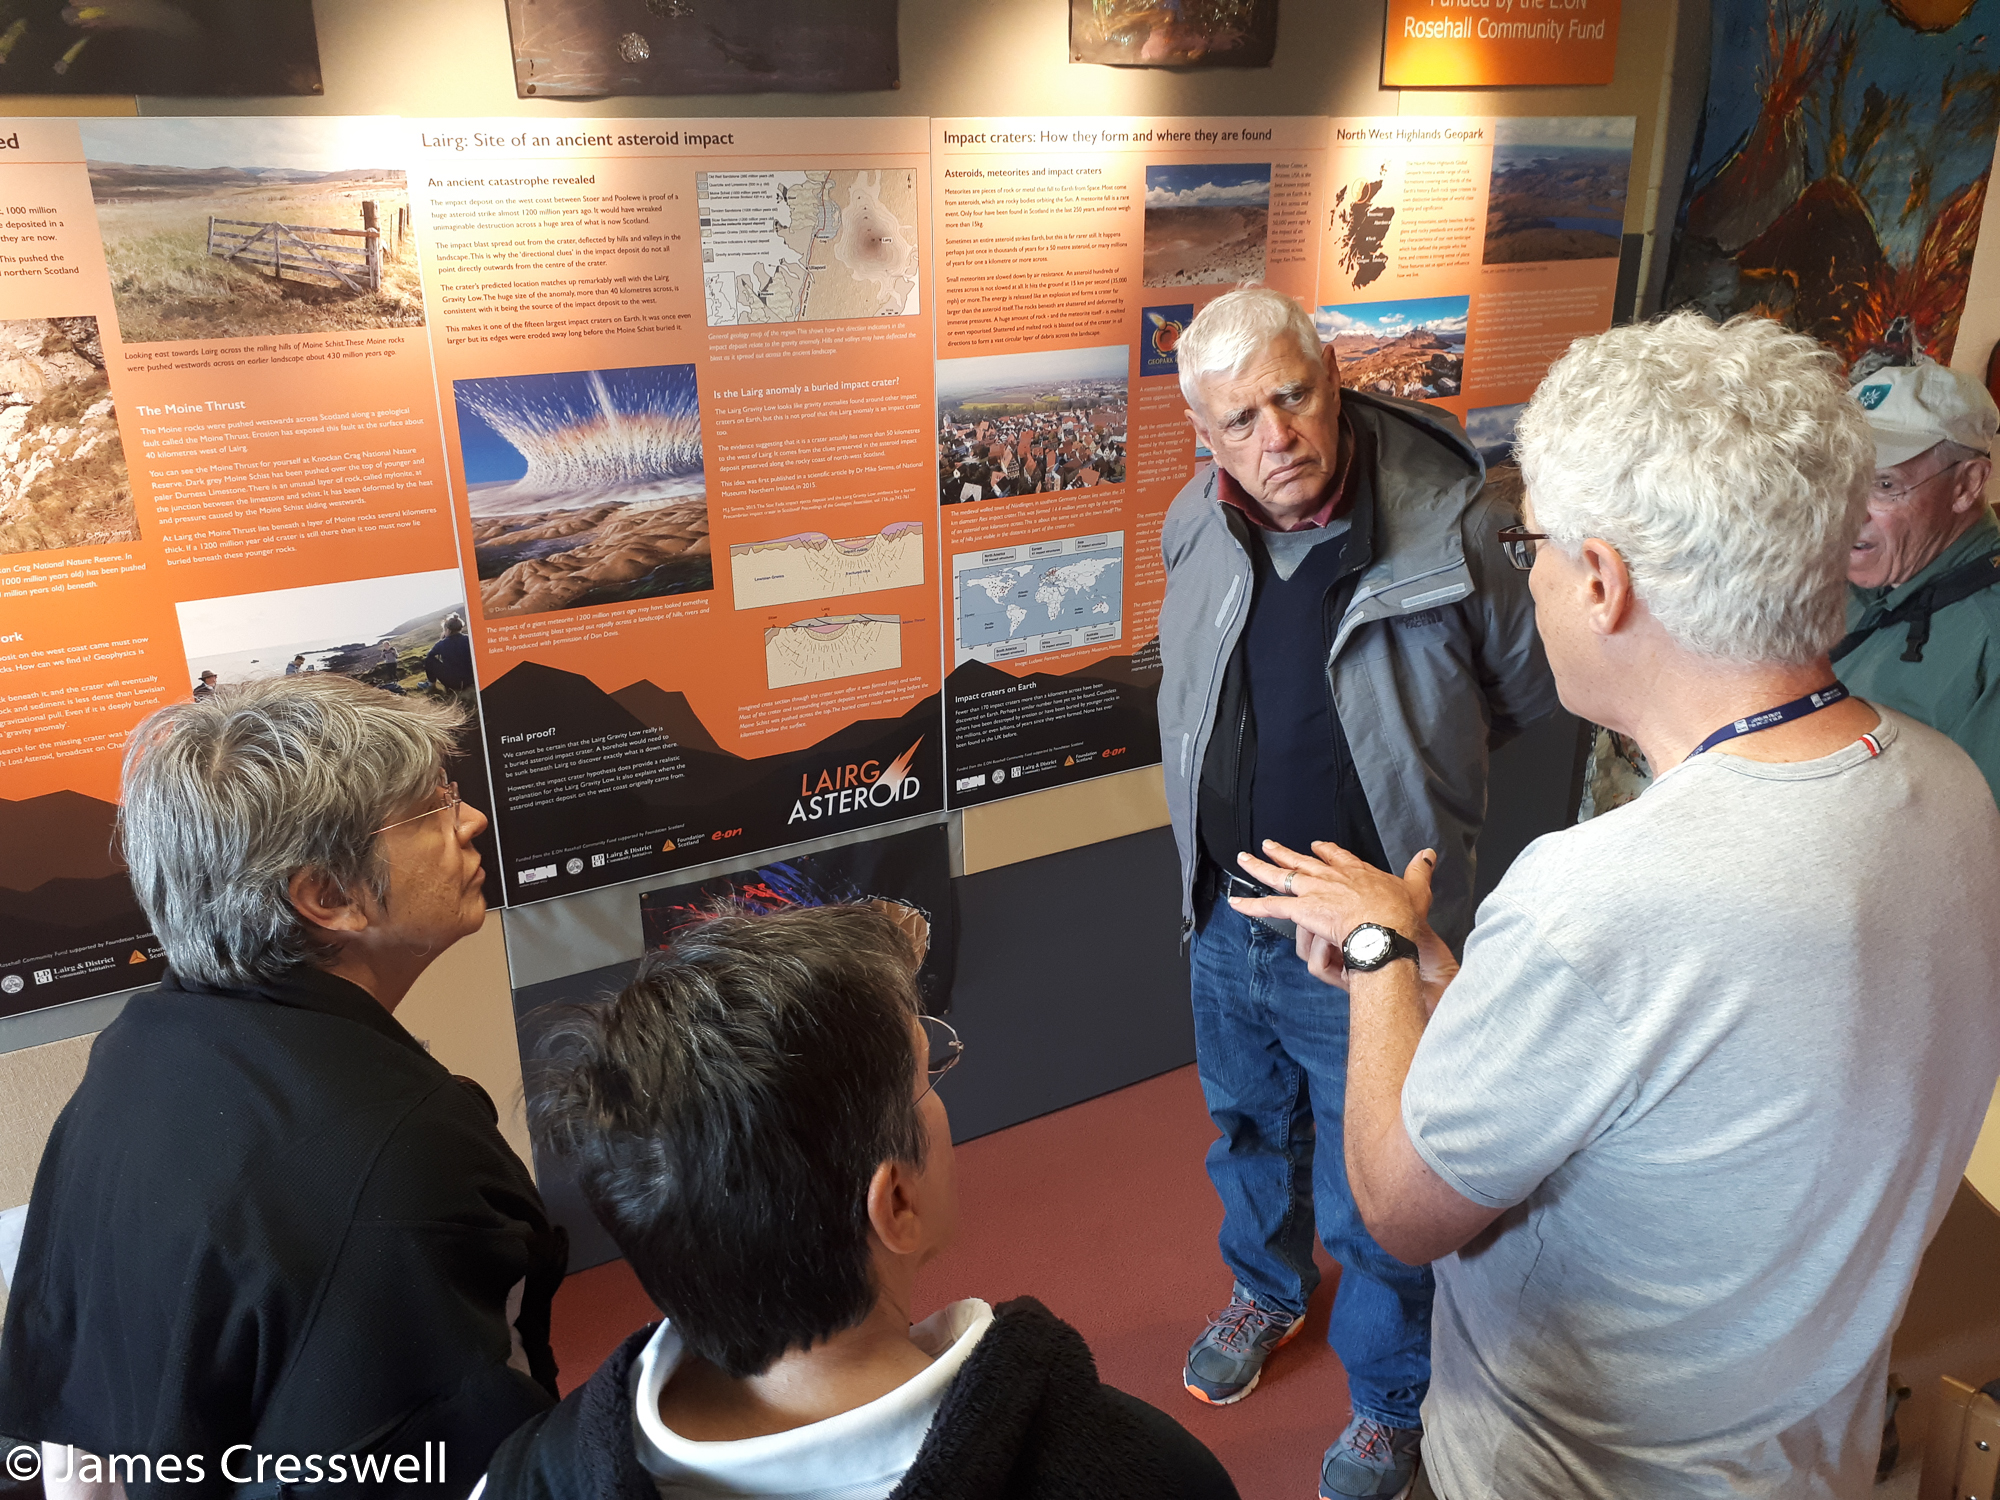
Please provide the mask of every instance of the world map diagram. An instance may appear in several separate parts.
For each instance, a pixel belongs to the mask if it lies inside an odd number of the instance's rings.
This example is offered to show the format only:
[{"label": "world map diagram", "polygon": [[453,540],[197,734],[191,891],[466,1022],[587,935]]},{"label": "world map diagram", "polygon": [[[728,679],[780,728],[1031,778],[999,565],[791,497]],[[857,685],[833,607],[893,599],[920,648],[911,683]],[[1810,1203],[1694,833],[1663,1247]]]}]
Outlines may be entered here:
[{"label": "world map diagram", "polygon": [[1069,632],[1094,627],[1115,627],[1122,618],[1122,551],[1108,550],[959,573],[958,643],[960,660],[1002,643],[1019,643],[1029,652],[1070,645]]}]

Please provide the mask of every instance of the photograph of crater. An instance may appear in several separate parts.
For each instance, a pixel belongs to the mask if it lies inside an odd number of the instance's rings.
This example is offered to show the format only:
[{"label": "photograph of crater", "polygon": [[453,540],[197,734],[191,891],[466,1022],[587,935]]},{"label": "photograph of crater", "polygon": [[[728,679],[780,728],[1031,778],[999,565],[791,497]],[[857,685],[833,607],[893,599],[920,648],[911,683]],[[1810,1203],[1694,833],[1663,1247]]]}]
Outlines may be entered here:
[{"label": "photograph of crater", "polygon": [[139,533],[114,399],[106,373],[97,318],[87,316],[0,321],[0,554],[39,551],[135,540]]},{"label": "photograph of crater", "polygon": [[1265,269],[1272,165],[1265,163],[1147,166],[1146,171],[1143,284],[1150,287],[1261,282]]},{"label": "photograph of crater", "polygon": [[457,380],[454,389],[483,611],[489,619],[708,590],[713,587],[699,403],[693,364]]},{"label": "photograph of crater", "polygon": [[1633,117],[1505,118],[1496,123],[1483,259],[1488,264],[1616,258],[1620,252],[1635,124]]},{"label": "photograph of crater", "polygon": [[1462,389],[1469,297],[1461,296],[1320,307],[1314,319],[1322,340],[1336,348],[1342,386],[1406,399],[1427,400],[1457,396]]}]

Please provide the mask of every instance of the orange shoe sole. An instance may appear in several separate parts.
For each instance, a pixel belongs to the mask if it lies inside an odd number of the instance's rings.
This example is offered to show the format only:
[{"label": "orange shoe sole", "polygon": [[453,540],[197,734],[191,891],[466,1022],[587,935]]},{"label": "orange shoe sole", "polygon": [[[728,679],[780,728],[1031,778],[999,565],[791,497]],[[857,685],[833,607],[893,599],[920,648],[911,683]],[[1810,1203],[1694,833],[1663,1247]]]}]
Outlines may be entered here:
[{"label": "orange shoe sole", "polygon": [[[1244,1399],[1253,1392],[1261,1378],[1262,1366],[1244,1387],[1230,1396],[1218,1399],[1209,1395],[1184,1379],[1184,1389],[1193,1397],[1204,1404],[1219,1407],[1234,1404]],[[1294,1339],[1302,1328],[1305,1318],[1302,1313],[1290,1326],[1284,1334],[1272,1347],[1271,1352],[1283,1347]]]}]

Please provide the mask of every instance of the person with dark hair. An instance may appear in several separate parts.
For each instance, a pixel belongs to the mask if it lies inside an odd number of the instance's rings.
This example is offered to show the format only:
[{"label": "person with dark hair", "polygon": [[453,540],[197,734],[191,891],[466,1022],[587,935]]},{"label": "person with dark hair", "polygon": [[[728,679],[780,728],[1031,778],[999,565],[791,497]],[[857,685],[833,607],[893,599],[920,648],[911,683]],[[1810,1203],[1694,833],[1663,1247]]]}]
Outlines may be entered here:
[{"label": "person with dark hair", "polygon": [[455,695],[470,696],[475,682],[473,662],[469,639],[465,632],[465,620],[454,612],[443,620],[443,633],[419,664],[431,688]]},{"label": "person with dark hair", "polygon": [[95,1040],[83,1080],[58,1118],[38,1167],[0,1339],[0,1430],[43,1445],[49,1500],[92,1492],[92,1469],[72,1449],[116,1467],[96,1491],[151,1497],[305,1488],[361,1496],[416,1489],[447,1499],[468,1492],[500,1438],[557,1398],[548,1314],[567,1259],[564,1231],[550,1224],[527,1169],[501,1135],[491,1097],[435,1060],[393,1014],[430,962],[483,923],[482,813],[461,801],[443,769],[466,719],[456,706],[384,693],[337,673],[304,673],[233,686],[155,711],[128,740],[119,815],[121,853],[169,967],[156,989],[135,995]]},{"label": "person with dark hair", "polygon": [[957,1207],[948,1121],[935,1085],[961,1050],[948,1025],[920,1015],[910,934],[872,906],[829,906],[721,916],[683,929],[607,1007],[578,1007],[556,1021],[529,1085],[530,1120],[541,1146],[570,1165],[582,1193],[666,1318],[635,1333],[553,1412],[531,1420],[495,1453],[480,1500],[630,1500],[718,1494],[804,1498],[1101,1496],[1101,1500],[1227,1500],[1237,1492],[1211,1454],[1162,1412],[1101,1384],[1083,1338],[1031,1298],[993,1306],[967,1298],[911,1326],[915,1273],[952,1240]]}]

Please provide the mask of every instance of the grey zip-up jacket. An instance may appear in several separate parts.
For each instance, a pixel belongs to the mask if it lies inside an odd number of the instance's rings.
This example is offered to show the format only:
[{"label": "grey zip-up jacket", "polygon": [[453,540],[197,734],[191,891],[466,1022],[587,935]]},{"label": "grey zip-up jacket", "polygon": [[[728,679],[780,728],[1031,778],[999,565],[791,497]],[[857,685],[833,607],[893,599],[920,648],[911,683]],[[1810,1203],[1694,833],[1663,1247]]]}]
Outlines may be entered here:
[{"label": "grey zip-up jacket", "polygon": [[[1519,518],[1483,493],[1485,465],[1451,415],[1414,403],[1343,390],[1347,420],[1374,440],[1356,447],[1375,456],[1372,555],[1338,624],[1326,662],[1332,698],[1390,868],[1398,873],[1426,846],[1437,851],[1431,923],[1456,952],[1472,925],[1475,846],[1486,815],[1488,753],[1557,706],[1556,690],[1536,628],[1526,574],[1507,563],[1495,536]],[[1196,824],[1200,780],[1228,664],[1246,625],[1253,574],[1245,518],[1220,500],[1214,464],[1204,463],[1170,506],[1161,537],[1168,584],[1158,626],[1163,668],[1158,704],[1166,792],[1181,863],[1184,937],[1193,928],[1195,875],[1201,856]]]}]

